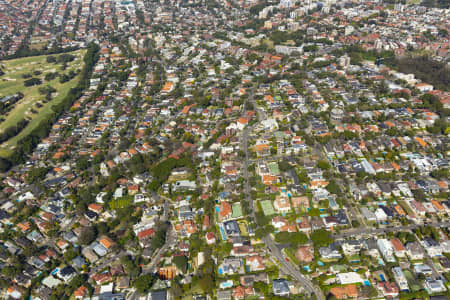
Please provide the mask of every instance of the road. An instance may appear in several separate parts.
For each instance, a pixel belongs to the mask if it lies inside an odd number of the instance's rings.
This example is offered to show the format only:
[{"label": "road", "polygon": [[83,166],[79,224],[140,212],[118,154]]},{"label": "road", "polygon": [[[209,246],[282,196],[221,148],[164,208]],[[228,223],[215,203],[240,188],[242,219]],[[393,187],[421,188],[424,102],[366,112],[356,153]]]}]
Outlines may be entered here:
[{"label": "road", "polygon": [[[160,263],[162,255],[176,242],[176,235],[173,229],[171,224],[169,222],[169,226],[166,235],[166,239],[165,244],[154,253],[149,264],[144,267],[142,271],[143,274],[153,274],[155,271],[155,267]],[[157,201],[163,198],[164,202],[164,206],[163,204],[164,210],[162,220],[167,222],[169,221],[170,203],[168,198],[161,196],[154,192],[151,192],[152,197]],[[139,298],[138,292],[135,289],[126,299],[134,300]]]},{"label": "road", "polygon": [[165,244],[154,253],[151,259],[151,262],[143,269],[143,273],[146,274],[151,274],[155,272],[155,267],[160,261],[161,256],[172,246],[175,240],[175,235],[173,229],[172,231],[172,226],[169,226],[166,236],[166,240]]},{"label": "road", "polygon": [[[326,300],[320,288],[314,286],[312,282],[307,278],[293,265],[289,262],[286,261],[280,250],[270,236],[266,235],[263,239],[270,254],[274,256],[281,264],[283,268],[283,272],[289,275],[301,284],[305,290],[310,295],[315,294],[317,299],[322,300]],[[249,164],[248,141],[249,137],[249,132],[252,127],[246,127],[243,131],[241,137],[242,138],[240,147],[245,153],[243,169],[244,181],[244,189],[246,197],[246,201],[248,202],[251,217],[256,225],[255,210],[253,200],[251,196],[251,191],[249,181],[249,174],[248,170]],[[258,118],[260,121],[265,119],[265,113],[262,117],[261,109],[258,109],[253,97],[253,89],[251,89],[249,95],[249,100],[253,105],[257,112]],[[244,105],[243,115],[246,115],[246,105]]]},{"label": "road", "polygon": [[315,287],[312,282],[301,273],[297,269],[294,265],[287,261],[281,251],[277,246],[269,235],[266,235],[263,239],[268,249],[270,254],[274,256],[281,264],[282,268],[282,272],[283,272],[291,276],[302,285],[305,290],[309,293],[309,297],[311,294],[315,294],[317,299],[325,300],[325,298],[322,292],[319,287]]},{"label": "road", "polygon": [[167,221],[169,220],[170,206],[170,200],[166,197],[158,195],[156,192],[152,191],[151,190],[151,195],[153,199],[157,202],[158,202],[162,199],[164,200],[163,209],[163,214],[162,219],[163,221]]},{"label": "road", "polygon": [[[379,233],[384,233],[402,231],[406,231],[413,230],[424,225],[412,224],[414,225],[399,226],[395,227],[377,228],[356,228],[337,233],[332,235],[335,239],[351,237],[354,237],[362,235],[369,235]],[[428,226],[437,227],[444,227],[442,228],[450,227],[450,222],[446,222],[442,223],[432,223]]]}]

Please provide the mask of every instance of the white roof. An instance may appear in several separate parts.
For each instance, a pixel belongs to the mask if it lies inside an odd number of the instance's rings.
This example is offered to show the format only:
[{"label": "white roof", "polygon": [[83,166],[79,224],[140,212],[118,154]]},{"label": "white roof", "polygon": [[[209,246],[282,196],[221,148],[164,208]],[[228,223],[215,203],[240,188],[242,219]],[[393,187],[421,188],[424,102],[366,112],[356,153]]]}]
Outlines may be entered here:
[{"label": "white roof", "polygon": [[347,284],[356,283],[360,283],[363,281],[361,277],[358,273],[354,272],[349,272],[347,273],[341,273],[337,274],[336,279],[337,277],[338,282],[340,282],[340,284]]}]

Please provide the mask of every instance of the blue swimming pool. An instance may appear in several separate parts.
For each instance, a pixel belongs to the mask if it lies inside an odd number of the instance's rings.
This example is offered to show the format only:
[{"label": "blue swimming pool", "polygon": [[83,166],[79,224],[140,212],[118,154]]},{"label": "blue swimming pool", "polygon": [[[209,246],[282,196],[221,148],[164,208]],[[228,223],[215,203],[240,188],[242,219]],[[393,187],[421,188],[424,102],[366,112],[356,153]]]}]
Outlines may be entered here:
[{"label": "blue swimming pool", "polygon": [[230,280],[220,283],[220,288],[225,289],[225,288],[229,288],[233,286],[233,281],[231,280]]},{"label": "blue swimming pool", "polygon": [[223,272],[222,268],[218,268],[218,272],[220,276],[221,274],[222,276]]},{"label": "blue swimming pool", "polygon": [[320,261],[319,261],[316,263],[320,266],[324,266],[324,263]]},{"label": "blue swimming pool", "polygon": [[385,278],[383,274],[380,274],[379,276],[381,281],[384,282],[385,282]]},{"label": "blue swimming pool", "polygon": [[369,281],[367,280],[365,280],[364,283],[365,286],[370,286],[371,285]]},{"label": "blue swimming pool", "polygon": [[220,232],[222,237],[222,240],[225,241],[226,240],[226,236],[223,228],[222,225],[219,225]]}]

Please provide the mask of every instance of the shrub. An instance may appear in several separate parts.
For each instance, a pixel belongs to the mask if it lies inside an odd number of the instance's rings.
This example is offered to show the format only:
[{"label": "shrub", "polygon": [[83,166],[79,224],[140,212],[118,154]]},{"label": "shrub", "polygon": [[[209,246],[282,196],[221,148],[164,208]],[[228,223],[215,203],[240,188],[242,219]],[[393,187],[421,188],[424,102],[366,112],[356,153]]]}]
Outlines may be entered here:
[{"label": "shrub", "polygon": [[24,82],[24,86],[28,87],[42,84],[42,80],[38,78],[31,78],[25,81]]}]

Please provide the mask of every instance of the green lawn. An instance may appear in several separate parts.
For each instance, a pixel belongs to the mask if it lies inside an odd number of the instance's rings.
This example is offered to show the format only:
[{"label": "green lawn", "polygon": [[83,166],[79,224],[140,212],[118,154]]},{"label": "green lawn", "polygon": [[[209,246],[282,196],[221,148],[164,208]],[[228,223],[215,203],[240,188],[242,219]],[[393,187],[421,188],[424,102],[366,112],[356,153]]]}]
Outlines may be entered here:
[{"label": "green lawn", "polygon": [[[3,116],[4,120],[0,124],[0,131],[16,124],[25,117],[31,120],[27,126],[16,136],[3,143],[0,147],[0,156],[6,156],[11,153],[18,141],[29,133],[45,118],[52,113],[51,106],[60,103],[67,94],[71,87],[75,87],[78,82],[79,75],[67,82],[60,84],[59,77],[47,82],[43,79],[47,73],[53,72],[57,72],[61,74],[66,74],[71,70],[82,69],[82,60],[85,50],[80,50],[69,53],[76,56],[74,61],[68,63],[66,70],[61,69],[62,64],[54,63],[47,63],[46,56],[29,57],[4,61],[0,62],[3,67],[4,75],[0,77],[0,98],[9,95],[21,92],[24,94],[24,98],[14,104],[13,109],[5,116]],[[44,103],[45,96],[38,93],[40,88],[48,85],[52,86],[58,92],[53,93],[51,101]],[[40,78],[43,83],[37,86],[25,87],[24,82],[26,79],[21,76],[27,73],[31,73],[33,78]],[[42,74],[38,75],[32,73],[39,70]],[[42,107],[37,107],[37,103],[41,103]],[[32,108],[38,113],[31,113]],[[52,55],[56,57],[59,55]]]},{"label": "green lawn", "polygon": [[133,197],[130,195],[126,195],[126,196],[113,200],[112,199],[109,203],[110,208],[113,209],[113,210],[127,207],[131,205],[133,201]]}]

